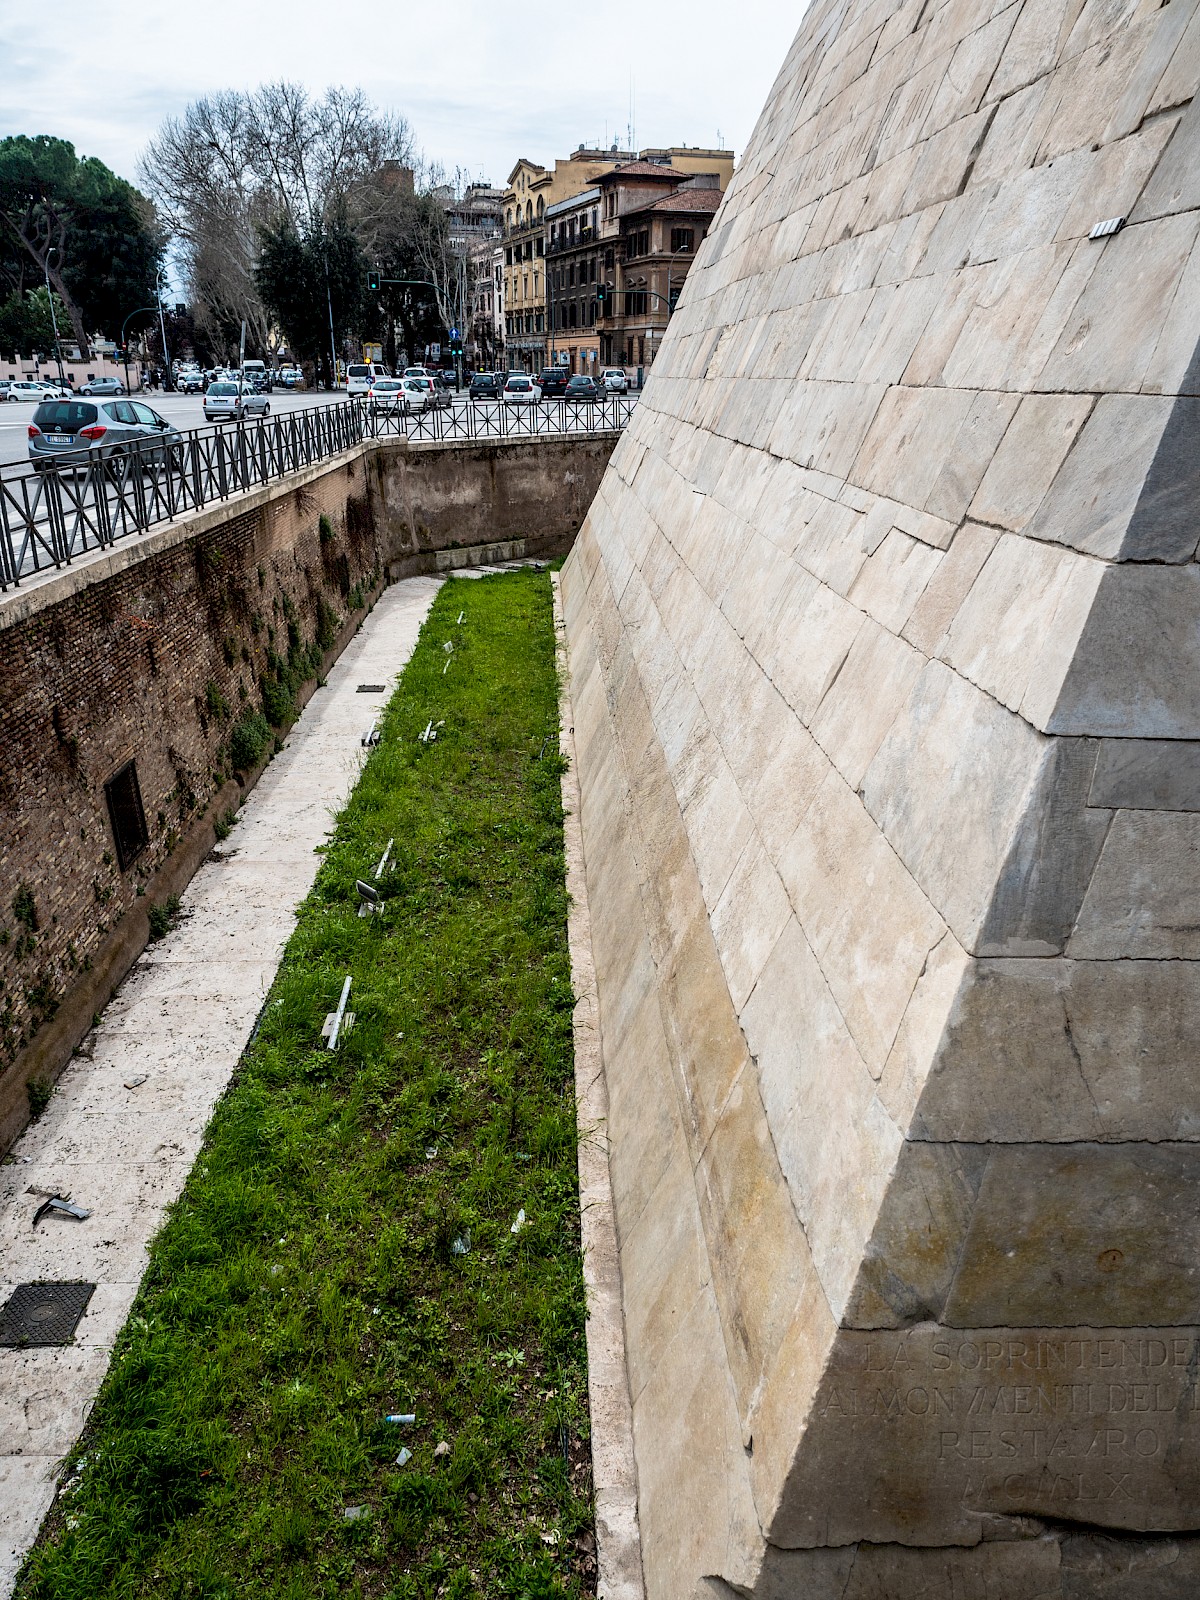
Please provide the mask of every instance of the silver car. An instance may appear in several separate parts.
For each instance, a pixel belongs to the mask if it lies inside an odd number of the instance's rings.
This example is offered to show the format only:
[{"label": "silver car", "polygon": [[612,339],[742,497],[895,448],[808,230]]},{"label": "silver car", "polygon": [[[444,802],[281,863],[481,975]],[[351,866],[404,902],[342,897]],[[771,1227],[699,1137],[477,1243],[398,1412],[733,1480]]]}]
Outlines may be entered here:
[{"label": "silver car", "polygon": [[226,420],[239,421],[254,415],[265,417],[270,413],[269,397],[264,393],[255,393],[245,386],[239,391],[238,383],[217,381],[211,384],[203,397],[204,418],[209,422]]},{"label": "silver car", "polygon": [[107,397],[124,395],[126,391],[124,385],[119,379],[109,376],[102,376],[90,380],[79,389],[79,395],[92,397],[101,396]]},{"label": "silver car", "polygon": [[148,462],[160,462],[182,447],[181,436],[175,427],[142,402],[128,399],[100,402],[76,398],[65,400],[44,400],[35,411],[28,430],[28,451],[31,462],[38,470],[60,465],[81,465],[96,457],[112,460],[130,456]]}]

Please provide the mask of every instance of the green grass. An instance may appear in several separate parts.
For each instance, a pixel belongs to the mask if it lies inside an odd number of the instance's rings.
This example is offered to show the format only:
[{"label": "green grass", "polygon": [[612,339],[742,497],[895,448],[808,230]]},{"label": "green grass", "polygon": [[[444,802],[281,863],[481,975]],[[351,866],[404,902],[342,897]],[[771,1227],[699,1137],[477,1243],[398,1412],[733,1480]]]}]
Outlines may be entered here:
[{"label": "green grass", "polygon": [[[445,584],[383,722],[384,734],[339,822],[253,1041],[215,1117],[185,1192],[152,1250],[150,1270],[59,1502],[22,1580],[24,1600],[385,1597],[395,1600],[535,1599],[593,1593],[588,1425],[579,1225],[554,642],[548,577],[527,572]],[[388,839],[395,838],[381,915],[356,917],[354,878],[370,877]],[[336,1054],[317,1047],[347,972],[358,1021]],[[415,739],[430,718],[446,723],[430,746]],[[385,1414],[416,1412],[416,1426],[388,1425]],[[370,1513],[348,1522],[343,1509],[362,1505]],[[509,1231],[522,1206],[529,1225]]]}]

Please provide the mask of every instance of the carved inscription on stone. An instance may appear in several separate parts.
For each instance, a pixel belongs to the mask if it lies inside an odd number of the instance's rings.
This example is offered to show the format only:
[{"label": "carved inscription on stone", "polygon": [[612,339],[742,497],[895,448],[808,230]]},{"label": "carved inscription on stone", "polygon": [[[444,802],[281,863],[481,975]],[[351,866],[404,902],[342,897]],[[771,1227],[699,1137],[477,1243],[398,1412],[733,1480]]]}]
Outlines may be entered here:
[{"label": "carved inscription on stone", "polygon": [[988,1514],[1028,1514],[1128,1529],[1163,1531],[1200,1527],[1200,1338],[1196,1330],[950,1330],[926,1326],[906,1333],[842,1333],[815,1399],[801,1452],[800,1476],[809,1487],[809,1513],[790,1531],[790,1543],[840,1543],[859,1538],[977,1540]]}]

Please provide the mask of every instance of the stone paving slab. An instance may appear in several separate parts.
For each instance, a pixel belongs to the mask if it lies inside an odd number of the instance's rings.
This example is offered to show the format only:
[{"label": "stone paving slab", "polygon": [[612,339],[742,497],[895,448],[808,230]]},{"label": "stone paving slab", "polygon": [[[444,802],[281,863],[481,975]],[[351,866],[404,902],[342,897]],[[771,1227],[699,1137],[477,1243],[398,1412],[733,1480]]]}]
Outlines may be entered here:
[{"label": "stone paving slab", "polygon": [[[0,1299],[24,1281],[85,1279],[98,1285],[70,1348],[0,1351],[0,1600],[11,1597],[17,1570],[54,1498],[57,1466],[82,1429],[146,1266],[147,1248],[197,1155],[209,1117],[245,1047],[320,859],[316,853],[353,786],[363,761],[361,735],[387,698],[357,693],[361,682],[393,684],[410,655],[441,580],[421,576],[388,588],[309,705],[243,808],[232,835],[202,867],[183,898],[182,918],[165,939],[149,947],[64,1073],[47,1112],[18,1141],[0,1175]],[[35,1229],[31,1219],[42,1198],[29,1188],[66,1190],[93,1214],[84,1222],[49,1216]],[[127,1089],[126,1081],[145,1074],[145,1081]]]}]

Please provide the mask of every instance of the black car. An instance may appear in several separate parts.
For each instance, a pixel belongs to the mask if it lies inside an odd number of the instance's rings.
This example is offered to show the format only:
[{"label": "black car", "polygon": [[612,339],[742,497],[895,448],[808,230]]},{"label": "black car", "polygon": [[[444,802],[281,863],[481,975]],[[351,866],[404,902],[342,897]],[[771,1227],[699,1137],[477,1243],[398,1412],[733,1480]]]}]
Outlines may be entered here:
[{"label": "black car", "polygon": [[576,375],[571,377],[565,388],[564,398],[570,401],[584,401],[591,402],[598,401],[604,397],[604,392],[593,378],[587,375]]},{"label": "black car", "polygon": [[570,375],[567,369],[559,367],[545,369],[535,380],[539,385],[543,399],[559,398],[567,391]]},{"label": "black car", "polygon": [[492,373],[478,373],[470,380],[469,393],[469,398],[474,400],[491,399],[498,399],[502,388],[502,380]]}]

